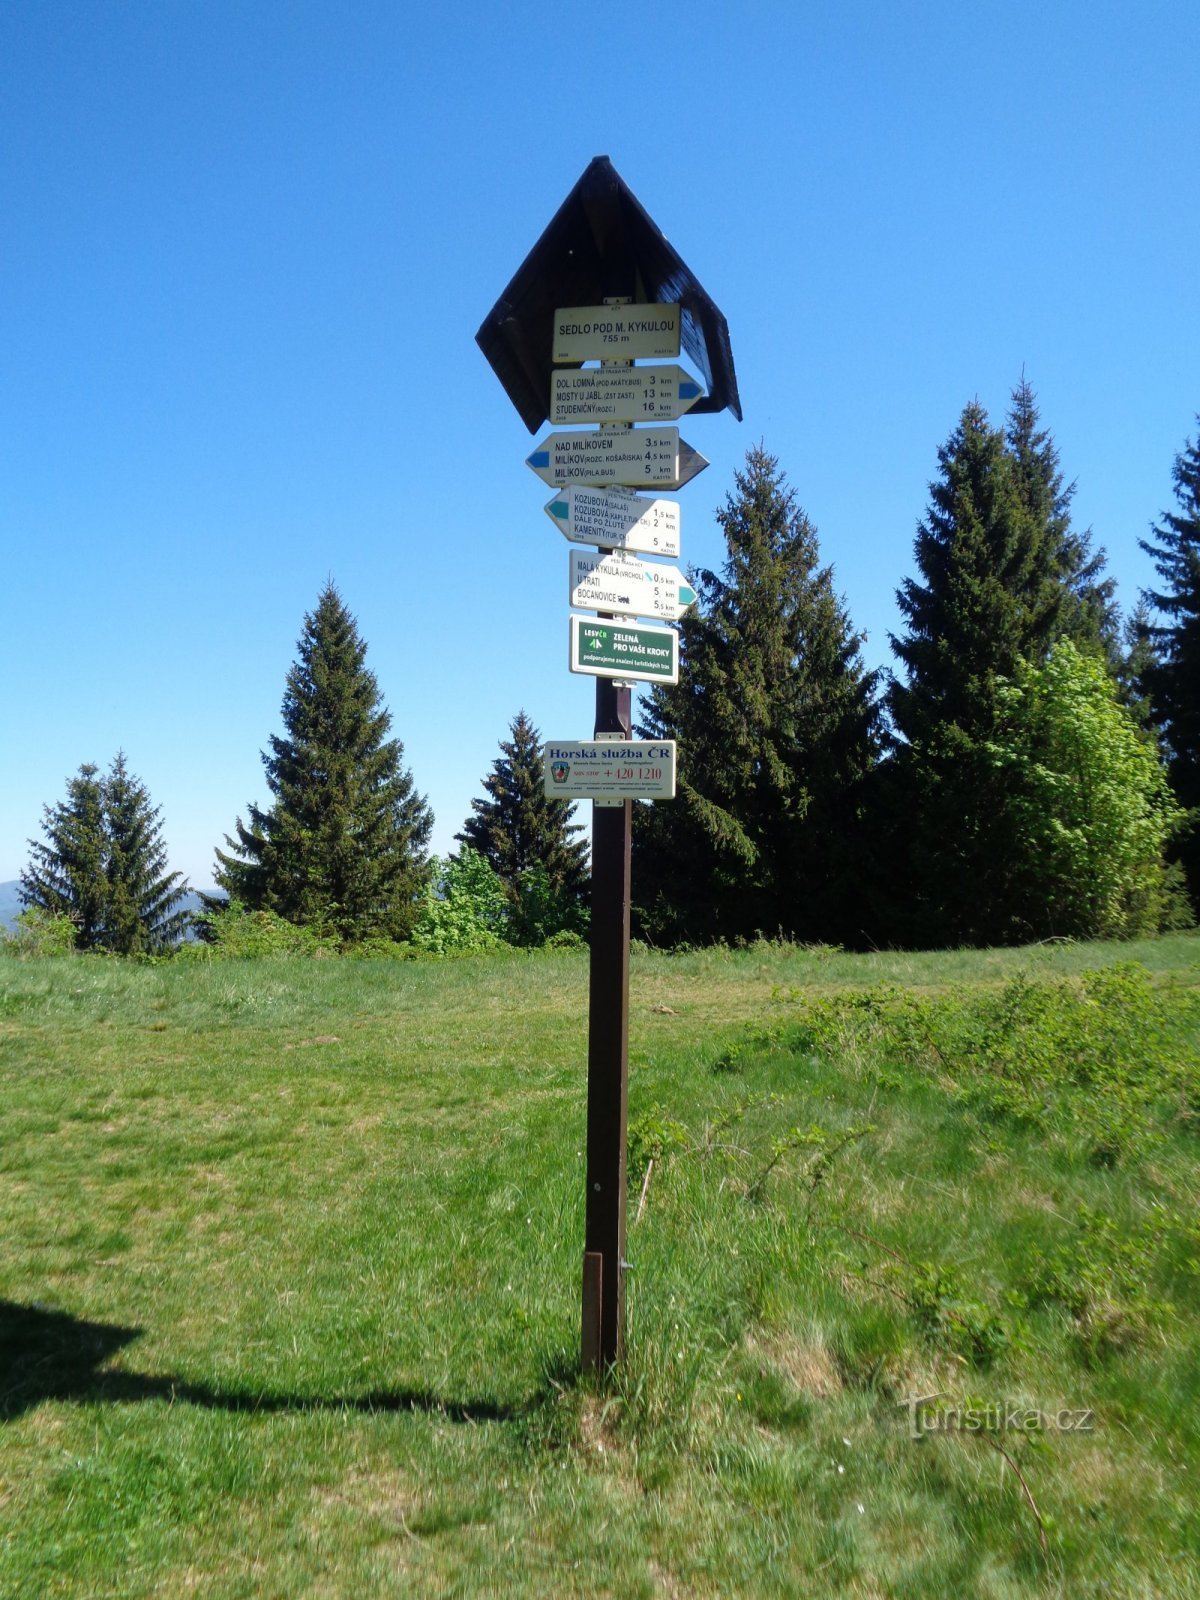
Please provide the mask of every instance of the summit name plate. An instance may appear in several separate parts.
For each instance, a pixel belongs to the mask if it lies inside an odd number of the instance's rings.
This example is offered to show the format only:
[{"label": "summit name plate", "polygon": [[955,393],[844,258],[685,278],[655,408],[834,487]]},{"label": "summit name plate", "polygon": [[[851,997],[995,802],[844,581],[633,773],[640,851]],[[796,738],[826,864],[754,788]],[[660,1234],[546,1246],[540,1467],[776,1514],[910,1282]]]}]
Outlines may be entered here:
[{"label": "summit name plate", "polygon": [[680,306],[676,303],[614,306],[588,306],[557,309],[554,314],[552,342],[552,360],[557,363],[581,362],[591,359],[621,360],[676,358],[681,353]]}]

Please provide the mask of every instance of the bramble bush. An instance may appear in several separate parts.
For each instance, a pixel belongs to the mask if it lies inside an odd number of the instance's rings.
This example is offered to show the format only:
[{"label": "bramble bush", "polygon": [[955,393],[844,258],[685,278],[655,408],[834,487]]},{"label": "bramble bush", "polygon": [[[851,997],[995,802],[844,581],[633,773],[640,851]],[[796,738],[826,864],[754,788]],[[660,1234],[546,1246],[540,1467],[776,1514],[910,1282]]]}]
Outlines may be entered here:
[{"label": "bramble bush", "polygon": [[1134,1185],[1152,1213],[1133,1226],[1081,1201],[1065,1235],[1053,1243],[1032,1242],[1007,1296],[1008,1311],[994,1309],[982,1281],[972,1283],[952,1261],[913,1262],[855,1222],[834,1218],[835,1225],[868,1248],[869,1264],[843,1261],[844,1270],[877,1279],[905,1301],[923,1336],[977,1366],[986,1366],[1019,1335],[1022,1314],[1042,1307],[1065,1317],[1078,1358],[1088,1367],[1139,1343],[1171,1313],[1158,1285],[1171,1281],[1171,1259],[1182,1253],[1188,1275],[1197,1271],[1200,1236],[1189,1208],[1176,1204],[1170,1184],[1154,1197],[1173,1145],[1193,1137],[1200,1117],[1200,995],[1194,987],[1156,986],[1144,966],[1122,963],[1069,978],[1017,976],[993,992],[957,987],[932,997],[886,986],[822,998],[800,989],[777,989],[775,999],[798,1005],[794,1024],[771,1029],[771,1044],[804,1059],[835,1063],[881,1092],[901,1092],[923,1081],[950,1094],[983,1152],[1003,1149],[1003,1125],[1044,1151],[1062,1174],[1088,1190],[1100,1170],[1118,1167],[1116,1194]]},{"label": "bramble bush", "polygon": [[955,990],[930,998],[888,986],[815,1000],[803,991],[776,991],[779,998],[802,999],[802,1011],[792,1032],[791,1045],[833,1058],[848,1051],[869,1055],[886,1076],[926,1073],[948,1083],[954,1095],[981,1117],[1043,1127],[1067,1155],[1094,1165],[1112,1165],[1155,1144],[1170,1121],[1195,1114],[1198,1081],[1194,1052],[1200,1024],[1200,997],[1195,990],[1155,989],[1145,968],[1136,963],[1121,963],[1071,979],[1041,980],[1019,975],[997,991]]}]

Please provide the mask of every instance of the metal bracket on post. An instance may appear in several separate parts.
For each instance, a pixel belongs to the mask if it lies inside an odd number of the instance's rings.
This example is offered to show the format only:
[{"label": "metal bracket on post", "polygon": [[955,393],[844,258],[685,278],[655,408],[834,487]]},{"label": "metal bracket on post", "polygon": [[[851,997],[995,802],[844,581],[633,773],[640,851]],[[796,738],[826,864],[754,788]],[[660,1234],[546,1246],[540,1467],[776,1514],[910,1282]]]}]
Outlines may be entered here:
[{"label": "metal bracket on post", "polygon": [[582,1364],[585,1370],[600,1370],[602,1365],[603,1254],[596,1252],[585,1252],[583,1262],[582,1307]]},{"label": "metal bracket on post", "polygon": [[[630,737],[630,732],[621,728],[616,731],[602,730],[598,727],[593,731],[596,739],[610,742],[627,741]],[[622,807],[625,803],[623,799],[610,797],[593,797],[593,805],[596,807],[614,809]],[[619,689],[627,686],[618,682],[614,681],[613,687]]]}]

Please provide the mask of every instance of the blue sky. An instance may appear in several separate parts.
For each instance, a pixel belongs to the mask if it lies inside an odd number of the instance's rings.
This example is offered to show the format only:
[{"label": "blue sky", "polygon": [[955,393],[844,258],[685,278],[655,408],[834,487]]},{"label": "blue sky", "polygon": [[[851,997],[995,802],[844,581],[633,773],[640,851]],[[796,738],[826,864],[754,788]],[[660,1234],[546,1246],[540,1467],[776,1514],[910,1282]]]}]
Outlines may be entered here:
[{"label": "blue sky", "polygon": [[9,0],[0,10],[0,881],[18,876],[42,812],[84,760],[106,765],[120,746],[160,806],[173,865],[206,887],[214,848],[250,799],[267,800],[259,754],[273,730],[303,617],[330,576],[357,617],[408,765],[436,813],[435,847],[448,849],[518,707],[550,738],[589,737],[594,683],[567,672],[567,545],[541,511],[549,492],[523,463],[532,441],[473,342],[476,327],[592,156],[606,153],[728,317],[745,415],[685,418],[682,433],[713,465],[681,492],[684,564],[720,561],[714,515],[751,443],[776,453],[814,524],[872,664],[883,664],[938,448],[973,397],[999,420],[1024,369],[1076,487],[1075,516],[1105,548],[1126,610],[1153,573],[1136,542],[1171,499],[1171,467],[1200,411],[1199,9],[1192,0],[911,3],[627,5],[565,11],[525,4],[444,6]]}]

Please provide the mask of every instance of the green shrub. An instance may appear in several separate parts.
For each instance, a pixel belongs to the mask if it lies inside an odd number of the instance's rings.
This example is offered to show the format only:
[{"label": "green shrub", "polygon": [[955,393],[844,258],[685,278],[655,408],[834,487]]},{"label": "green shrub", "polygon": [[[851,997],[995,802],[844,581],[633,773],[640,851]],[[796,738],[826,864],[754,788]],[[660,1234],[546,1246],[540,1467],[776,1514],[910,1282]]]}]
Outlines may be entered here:
[{"label": "green shrub", "polygon": [[505,947],[510,920],[510,904],[504,885],[485,858],[469,847],[464,847],[458,856],[442,860],[434,857],[429,890],[412,934],[412,945],[419,951],[439,956],[482,952]]},{"label": "green shrub", "polygon": [[575,948],[581,942],[589,923],[589,908],[577,895],[553,882],[545,866],[538,863],[519,873],[511,916],[511,941],[524,947],[540,947],[564,934],[575,934],[575,945],[558,944],[556,948]]},{"label": "green shrub", "polygon": [[349,960],[387,960],[410,961],[416,958],[419,953],[409,941],[400,942],[381,936],[375,936],[363,939],[342,947],[339,953]]},{"label": "green shrub", "polygon": [[1184,820],[1173,798],[1157,746],[1146,738],[1122,700],[1106,664],[1062,639],[1039,668],[1025,667],[1018,681],[1002,689],[1007,734],[989,748],[998,768],[1012,775],[1011,813],[1019,831],[1018,877],[1023,878],[1028,928],[1038,934],[1058,933],[1085,938],[1117,938],[1152,933],[1178,917],[1178,894],[1166,879],[1165,848]]},{"label": "green shrub", "polygon": [[906,1282],[904,1297],[918,1325],[929,1341],[960,1356],[972,1366],[986,1368],[1010,1346],[1012,1336],[1008,1326],[983,1300],[966,1292],[961,1285],[957,1271],[945,1262],[927,1263],[921,1265]]},{"label": "green shrub", "polygon": [[269,910],[250,911],[238,900],[232,899],[219,909],[205,912],[201,923],[202,943],[182,947],[179,955],[193,959],[227,959],[286,955],[308,957],[332,954],[337,944],[316,929],[291,923]]},{"label": "green shrub", "polygon": [[1170,1305],[1150,1294],[1149,1285],[1167,1227],[1178,1228],[1182,1219],[1178,1215],[1158,1216],[1132,1234],[1121,1230],[1110,1215],[1080,1204],[1071,1240],[1048,1251],[1036,1250],[1027,1265],[1022,1288],[1029,1306],[1056,1305],[1070,1317],[1078,1352],[1087,1365],[1095,1365],[1111,1355],[1141,1343],[1149,1329],[1161,1323],[1170,1314]]},{"label": "green shrub", "polygon": [[671,1119],[662,1105],[656,1103],[644,1113],[629,1121],[627,1129],[627,1177],[630,1182],[640,1181],[650,1161],[661,1163],[668,1154],[688,1149],[690,1139],[687,1128],[677,1120]]},{"label": "green shrub", "polygon": [[18,916],[11,932],[0,932],[0,954],[21,958],[70,955],[75,951],[77,929],[69,916],[30,906]]},{"label": "green shrub", "polygon": [[922,1072],[948,1084],[956,1098],[981,1118],[1044,1129],[1069,1159],[1093,1165],[1113,1165],[1154,1146],[1196,1096],[1195,1039],[1200,1023],[1200,1001],[1194,991],[1155,990],[1147,970],[1135,963],[1122,963],[1069,979],[1042,981],[1019,975],[994,993],[962,990],[928,998],[886,987],[803,1002],[792,1040],[795,1047],[834,1060],[847,1054],[867,1055],[891,1078]]}]

